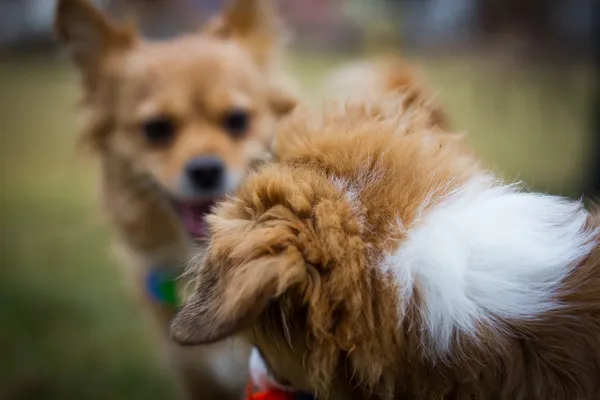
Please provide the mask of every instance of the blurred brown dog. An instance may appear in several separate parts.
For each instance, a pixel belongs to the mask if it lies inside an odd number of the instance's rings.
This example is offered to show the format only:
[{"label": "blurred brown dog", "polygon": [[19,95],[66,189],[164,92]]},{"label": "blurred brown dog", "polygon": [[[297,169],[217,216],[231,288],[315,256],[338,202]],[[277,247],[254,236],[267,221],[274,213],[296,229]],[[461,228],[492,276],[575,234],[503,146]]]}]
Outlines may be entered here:
[{"label": "blurred brown dog", "polygon": [[[176,308],[178,290],[175,283],[194,241],[201,247],[206,233],[204,217],[216,200],[235,190],[252,166],[268,157],[276,121],[295,106],[296,97],[279,64],[283,34],[279,20],[268,0],[236,0],[220,15],[212,19],[200,32],[158,42],[144,41],[130,28],[112,21],[102,12],[86,0],[59,0],[56,17],[56,33],[69,51],[82,77],[84,125],[83,138],[99,158],[103,201],[129,265],[133,266],[134,286],[166,333],[168,324]],[[247,377],[248,346],[227,342],[192,352],[173,346],[169,351],[190,397],[206,399],[238,398]]]},{"label": "blurred brown dog", "polygon": [[255,344],[277,384],[329,399],[557,399],[596,399],[600,390],[600,258],[598,225],[579,202],[522,190],[516,185],[504,184],[485,168],[463,147],[459,136],[447,134],[432,122],[431,109],[407,100],[408,94],[398,93],[327,106],[319,115],[296,110],[277,135],[272,162],[243,182],[235,197],[220,204],[208,218],[211,235],[208,251],[191,265],[196,277],[196,291],[173,321],[172,334],[183,345],[207,344],[241,331]]}]

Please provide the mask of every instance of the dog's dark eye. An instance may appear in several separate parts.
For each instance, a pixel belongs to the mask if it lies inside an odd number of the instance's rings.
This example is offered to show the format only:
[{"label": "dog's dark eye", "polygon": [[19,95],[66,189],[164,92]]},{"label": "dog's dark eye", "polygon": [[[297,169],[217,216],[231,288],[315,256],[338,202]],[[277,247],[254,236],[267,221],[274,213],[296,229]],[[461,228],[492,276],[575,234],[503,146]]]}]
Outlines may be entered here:
[{"label": "dog's dark eye", "polygon": [[148,121],[144,123],[142,128],[147,140],[153,144],[163,144],[171,140],[175,133],[176,127],[174,121],[167,117],[160,117]]},{"label": "dog's dark eye", "polygon": [[244,135],[247,131],[249,127],[250,121],[250,116],[246,111],[242,110],[233,110],[226,114],[223,123],[224,127],[232,136],[236,137],[240,137]]}]

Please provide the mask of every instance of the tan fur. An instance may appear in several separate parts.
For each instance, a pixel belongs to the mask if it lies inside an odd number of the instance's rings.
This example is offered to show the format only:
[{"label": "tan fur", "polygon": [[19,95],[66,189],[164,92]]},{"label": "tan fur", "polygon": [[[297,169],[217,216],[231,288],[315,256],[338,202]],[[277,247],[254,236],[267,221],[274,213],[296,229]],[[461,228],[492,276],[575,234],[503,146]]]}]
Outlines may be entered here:
[{"label": "tan fur", "polygon": [[[266,0],[241,0],[231,3],[222,15],[215,17],[201,32],[159,42],[145,41],[132,29],[112,21],[86,0],[62,0],[57,3],[56,32],[69,51],[83,79],[84,97],[82,111],[84,116],[83,141],[100,159],[103,202],[129,264],[133,266],[134,286],[165,332],[174,310],[156,304],[146,297],[144,285],[148,268],[152,266],[168,267],[176,273],[185,261],[192,243],[168,199],[176,192],[177,180],[188,161],[197,156],[212,154],[219,156],[230,171],[242,176],[255,164],[268,156],[276,120],[295,106],[295,97],[278,63],[281,33],[273,11]],[[193,356],[174,349],[175,363],[192,398],[237,398],[247,378],[247,346],[230,342],[200,350]],[[176,136],[165,146],[150,145],[142,134],[142,124],[165,115],[176,125]],[[243,137],[233,138],[221,127],[223,115],[234,108],[243,108],[251,117],[250,127]],[[216,355],[231,359],[226,362],[234,371],[224,391],[211,373]]]},{"label": "tan fur", "polygon": [[174,321],[171,332],[178,342],[189,345],[214,341],[241,331],[259,348],[275,375],[297,388],[329,399],[595,399],[600,391],[600,250],[584,261],[565,282],[560,300],[567,306],[530,322],[503,321],[505,330],[493,333],[481,325],[479,341],[457,335],[451,358],[431,359],[419,339],[423,330],[418,284],[402,315],[398,314],[399,297],[393,279],[377,267],[385,255],[402,241],[423,203],[431,206],[483,170],[453,135],[439,135],[431,127],[429,110],[418,106],[406,108],[405,98],[385,98],[370,104],[358,103],[332,107],[319,117],[298,110],[278,134],[274,161],[249,178],[234,198],[221,204],[210,218],[212,237],[206,257],[196,261],[196,292]]},{"label": "tan fur", "polygon": [[426,84],[423,78],[416,68],[411,65],[398,55],[382,57],[357,61],[346,64],[332,72],[325,80],[322,96],[328,101],[333,97],[339,98],[372,99],[379,99],[383,95],[388,95],[392,93],[404,93],[403,99],[405,108],[411,108],[417,106],[421,107],[429,111],[431,125],[447,130],[450,128],[447,116],[438,102],[434,97],[432,91]]}]

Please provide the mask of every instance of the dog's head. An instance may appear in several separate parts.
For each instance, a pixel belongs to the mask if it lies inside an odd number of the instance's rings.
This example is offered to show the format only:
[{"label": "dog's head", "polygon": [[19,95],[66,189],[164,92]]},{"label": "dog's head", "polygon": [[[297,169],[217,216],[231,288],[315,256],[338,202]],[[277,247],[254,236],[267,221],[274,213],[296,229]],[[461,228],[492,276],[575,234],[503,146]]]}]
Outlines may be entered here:
[{"label": "dog's head", "polygon": [[[309,374],[333,374],[328,365],[316,365],[331,357],[327,363],[336,364],[340,356],[337,340],[340,335],[351,334],[345,340],[352,342],[359,333],[352,324],[357,323],[353,308],[369,300],[363,298],[358,286],[371,284],[363,277],[364,256],[359,224],[350,204],[321,176],[305,171],[266,168],[259,176],[250,176],[236,199],[217,207],[216,214],[207,216],[211,234],[210,247],[196,278],[197,286],[187,305],[177,317],[174,327],[175,338],[186,345],[213,342],[249,328],[252,342],[259,348],[280,384],[309,392],[315,390]],[[310,366],[302,364],[302,356],[313,353]]]},{"label": "dog's head", "polygon": [[191,214],[189,228],[194,231],[193,215],[205,212],[213,201],[236,188],[242,177],[254,162],[265,157],[268,152],[276,118],[294,108],[295,98],[277,65],[278,52],[282,36],[278,21],[267,0],[237,0],[220,15],[214,18],[199,32],[169,40],[152,42],[141,39],[132,28],[114,22],[86,0],[61,0],[58,4],[56,19],[56,32],[66,46],[83,78],[85,94],[86,129],[85,140],[101,154],[120,157],[130,162],[135,171],[150,178],[177,203],[185,215]]},{"label": "dog's head", "polygon": [[[195,292],[174,321],[172,331],[176,341],[189,345],[211,342],[241,331],[248,333],[281,384],[312,393],[330,392],[343,398],[355,385],[379,386],[387,370],[393,370],[398,360],[397,330],[399,322],[397,289],[388,275],[378,268],[384,254],[404,239],[399,221],[409,227],[426,201],[432,187],[442,186],[452,179],[460,181],[471,160],[453,158],[456,137],[428,131],[428,117],[420,118],[418,109],[413,117],[392,117],[387,103],[381,106],[348,105],[341,111],[332,110],[320,119],[305,116],[299,111],[279,133],[275,148],[276,162],[262,167],[259,172],[250,176],[232,199],[219,205],[209,218],[211,240],[204,258],[195,262],[198,266]],[[392,114],[403,114],[397,108]]]}]

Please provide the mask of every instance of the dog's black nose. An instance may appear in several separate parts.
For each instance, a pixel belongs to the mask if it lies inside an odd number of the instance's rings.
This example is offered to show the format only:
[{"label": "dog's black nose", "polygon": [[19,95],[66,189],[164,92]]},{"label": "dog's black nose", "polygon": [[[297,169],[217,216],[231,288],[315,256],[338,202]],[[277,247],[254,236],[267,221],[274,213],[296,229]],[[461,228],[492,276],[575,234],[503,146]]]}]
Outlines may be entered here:
[{"label": "dog's black nose", "polygon": [[214,156],[202,156],[193,159],[186,165],[186,172],[190,181],[195,188],[205,191],[210,191],[217,190],[222,187],[225,168],[224,162],[221,158]]}]

